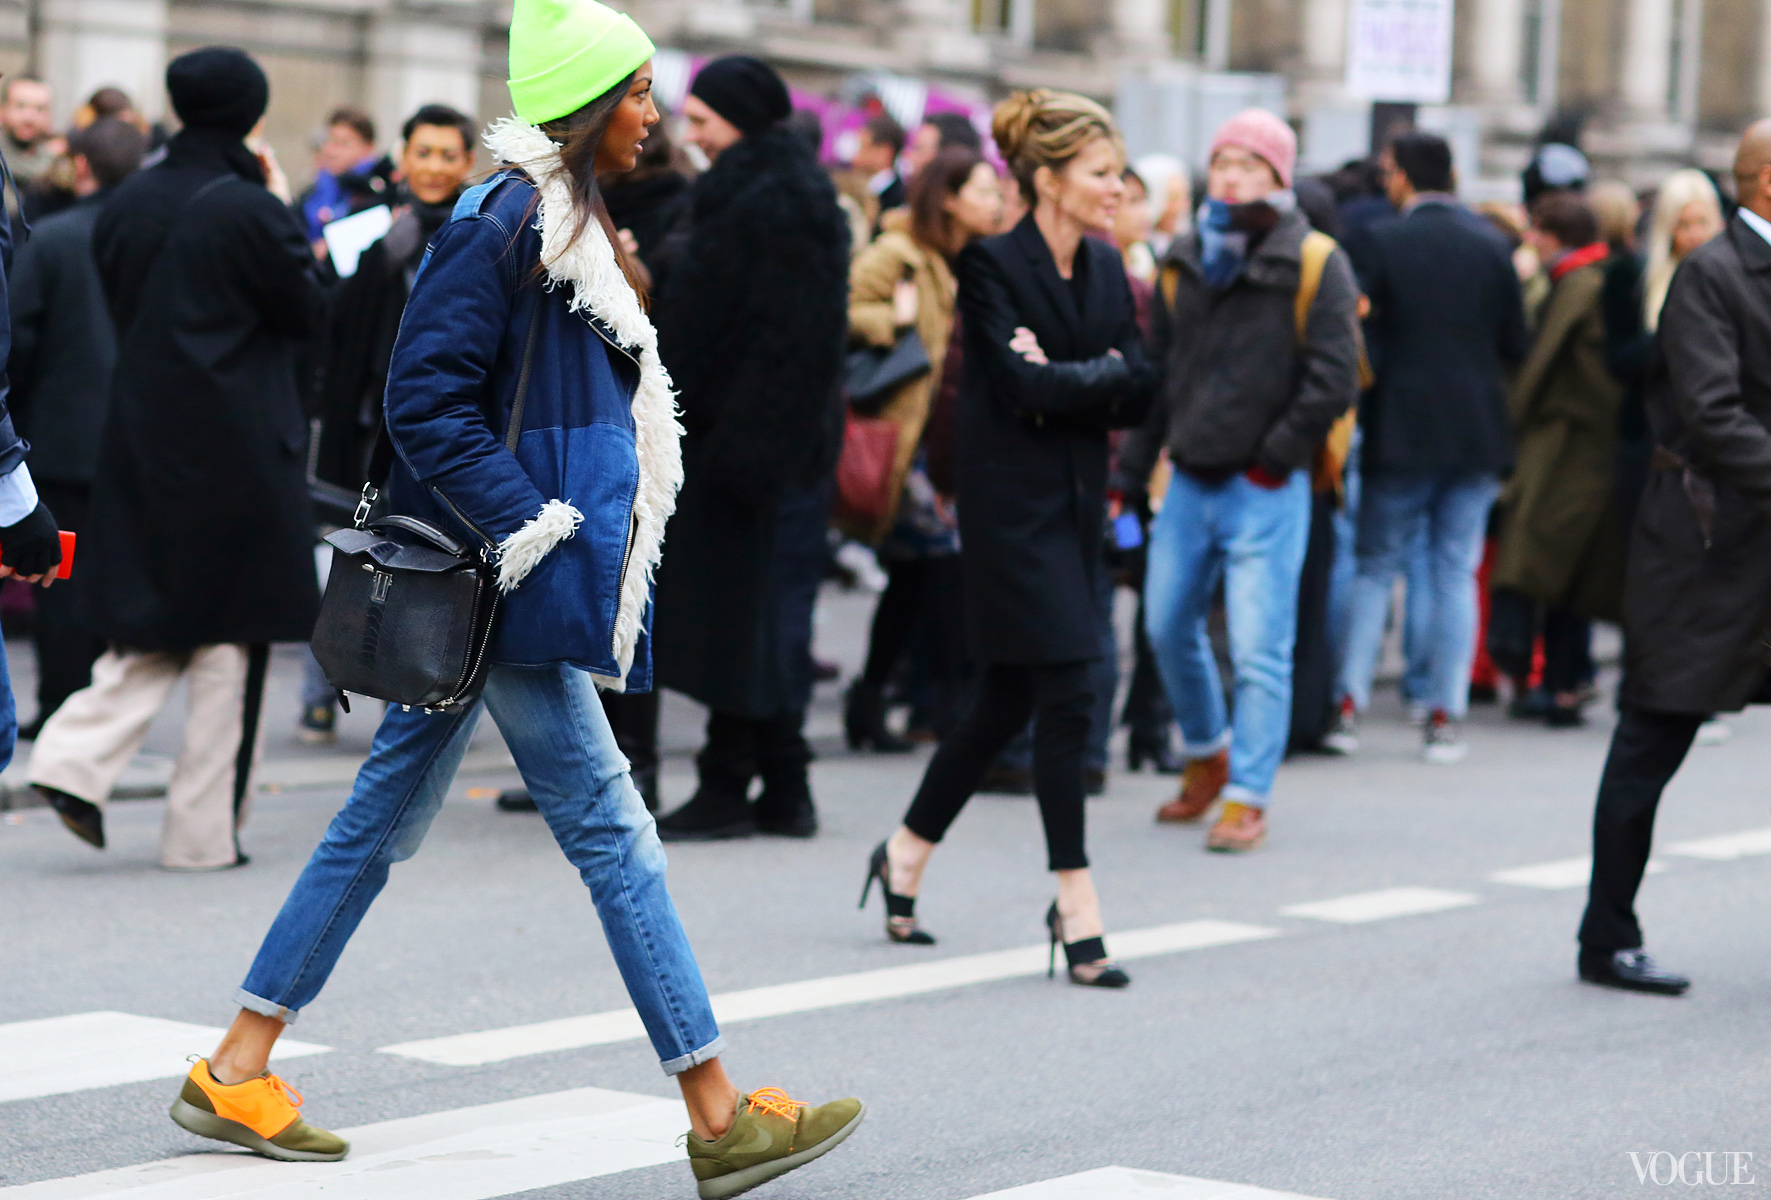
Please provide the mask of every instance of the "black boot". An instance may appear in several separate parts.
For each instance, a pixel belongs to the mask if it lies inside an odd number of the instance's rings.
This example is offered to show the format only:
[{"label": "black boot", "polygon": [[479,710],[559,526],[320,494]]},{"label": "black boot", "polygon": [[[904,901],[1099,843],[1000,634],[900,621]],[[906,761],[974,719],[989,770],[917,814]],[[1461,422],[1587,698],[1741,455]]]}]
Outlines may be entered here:
[{"label": "black boot", "polygon": [[755,822],[758,832],[782,837],[811,838],[818,832],[818,820],[810,789],[808,770],[813,754],[803,735],[804,713],[791,711],[763,724],[758,729],[758,763],[762,789],[755,806]]},{"label": "black boot", "polygon": [[858,679],[849,689],[845,698],[844,726],[847,742],[851,750],[869,750],[882,753],[904,753],[914,748],[914,743],[892,734],[886,723],[887,708],[882,687]]},{"label": "black boot", "polygon": [[748,837],[756,832],[756,822],[744,792],[714,785],[704,778],[701,785],[688,802],[656,822],[659,837],[665,842],[719,840]]}]

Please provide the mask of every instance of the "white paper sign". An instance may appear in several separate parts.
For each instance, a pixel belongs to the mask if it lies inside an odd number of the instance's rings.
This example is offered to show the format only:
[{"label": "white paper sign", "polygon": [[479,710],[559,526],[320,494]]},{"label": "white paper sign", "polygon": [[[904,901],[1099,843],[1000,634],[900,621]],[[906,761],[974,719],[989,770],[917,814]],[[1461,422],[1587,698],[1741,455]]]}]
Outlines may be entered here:
[{"label": "white paper sign", "polygon": [[361,254],[371,245],[386,235],[392,224],[391,210],[386,205],[379,205],[348,217],[333,221],[323,227],[323,236],[335,269],[340,278],[348,278],[356,272]]},{"label": "white paper sign", "polygon": [[1454,0],[1350,0],[1346,90],[1357,98],[1378,101],[1444,104],[1450,100]]}]

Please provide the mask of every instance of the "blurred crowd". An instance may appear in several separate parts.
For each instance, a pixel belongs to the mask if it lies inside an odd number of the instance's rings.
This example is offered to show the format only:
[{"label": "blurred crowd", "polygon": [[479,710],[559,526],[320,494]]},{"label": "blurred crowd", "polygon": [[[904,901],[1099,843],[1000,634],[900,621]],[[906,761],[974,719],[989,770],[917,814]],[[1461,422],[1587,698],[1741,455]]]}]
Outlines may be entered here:
[{"label": "blurred crowd", "polygon": [[[1722,229],[1732,204],[1709,176],[1681,170],[1647,193],[1594,178],[1573,134],[1547,132],[1522,180],[1522,203],[1462,206],[1449,145],[1434,134],[1403,130],[1376,155],[1319,178],[1295,175],[1296,141],[1282,121],[1248,112],[1220,133],[1209,176],[1161,154],[1119,166],[1119,200],[1093,237],[1117,248],[1152,353],[1191,329],[1146,424],[1116,433],[1099,561],[1098,638],[1085,766],[1089,791],[1106,788],[1113,727],[1129,726],[1125,766],[1185,775],[1164,820],[1193,821],[1220,798],[1233,804],[1213,848],[1258,846],[1275,767],[1286,752],[1355,753],[1389,629],[1400,631],[1402,697],[1431,761],[1458,762],[1468,704],[1506,702],[1511,717],[1567,728],[1598,698],[1592,622],[1618,620],[1627,526],[1651,466],[1643,383],[1668,282],[1681,260]],[[811,654],[811,603],[826,577],[879,590],[864,667],[845,690],[845,734],[853,749],[896,753],[949,734],[971,701],[979,674],[967,641],[955,460],[964,355],[955,264],[970,244],[1017,228],[1030,210],[987,132],[960,114],[936,114],[908,130],[879,106],[836,164],[823,164],[845,227],[846,301],[843,411],[723,422],[732,455],[773,470],[771,452],[810,463],[767,531],[696,526],[693,479],[660,585],[660,676],[713,710],[694,800],[661,823],[666,836],[728,836],[762,827],[814,830],[802,726],[812,683],[836,672]],[[402,312],[427,246],[467,187],[489,170],[476,117],[431,103],[390,132],[350,105],[329,114],[299,193],[255,132],[245,134],[266,186],[288,205],[314,257],[313,295],[267,302],[311,311],[289,342],[306,490],[321,527],[349,522],[382,424],[381,394]],[[19,76],[0,84],[0,135],[33,231],[14,262],[12,400],[37,478],[66,529],[85,528],[111,402],[115,311],[93,265],[97,213],[127,175],[166,156],[169,136],[115,87],[95,91],[66,130],[52,127],[49,85]],[[656,298],[685,270],[719,293],[710,213],[693,220],[697,177],[717,166],[720,149],[693,97],[647,136],[637,170],[604,183],[607,214]],[[116,641],[85,615],[94,601],[79,580],[34,600],[40,686],[33,738]],[[608,711],[646,797],[656,806],[656,701],[609,695]],[[780,363],[795,362],[812,303],[803,271],[782,276],[774,330]],[[333,738],[338,696],[310,658],[298,735],[315,743]],[[1031,794],[1035,777],[1031,728],[990,765],[984,789]],[[1123,586],[1139,609],[1124,687],[1110,596]],[[779,125],[815,157],[824,130],[804,111]],[[1219,501],[1224,479],[1249,474],[1257,489],[1230,512]],[[1237,300],[1241,286],[1286,293],[1280,306]],[[758,812],[750,790],[758,777],[783,808]],[[738,211],[723,236],[743,242],[757,218]],[[749,574],[755,595],[747,608],[723,593]],[[745,280],[756,290],[773,287],[767,258]],[[720,586],[684,604],[690,574]],[[697,366],[669,364],[689,394]],[[797,386],[784,367],[769,404]],[[60,778],[41,752],[40,784]]]}]

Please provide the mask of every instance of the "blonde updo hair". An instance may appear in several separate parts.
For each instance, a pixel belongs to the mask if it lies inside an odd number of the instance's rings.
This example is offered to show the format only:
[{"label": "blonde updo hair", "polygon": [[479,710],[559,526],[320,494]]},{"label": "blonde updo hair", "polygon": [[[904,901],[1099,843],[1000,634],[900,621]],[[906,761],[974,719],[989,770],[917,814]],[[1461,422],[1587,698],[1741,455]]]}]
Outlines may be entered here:
[{"label": "blonde updo hair", "polygon": [[1029,207],[1038,202],[1033,177],[1041,166],[1060,173],[1095,137],[1108,137],[1123,164],[1125,147],[1109,112],[1097,102],[1076,94],[1038,89],[1015,93],[995,107],[992,120],[992,136]]}]

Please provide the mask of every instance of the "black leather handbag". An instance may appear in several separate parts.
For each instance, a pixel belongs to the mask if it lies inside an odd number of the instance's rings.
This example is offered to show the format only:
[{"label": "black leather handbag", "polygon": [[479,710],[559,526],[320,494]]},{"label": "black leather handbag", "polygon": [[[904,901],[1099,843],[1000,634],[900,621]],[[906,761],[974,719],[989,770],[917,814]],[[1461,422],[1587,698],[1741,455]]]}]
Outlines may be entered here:
[{"label": "black leather handbag", "polygon": [[866,416],[877,415],[898,387],[931,372],[932,365],[918,330],[909,329],[889,348],[865,347],[849,352],[845,358],[843,375],[845,396],[850,407]]},{"label": "black leather handbag", "polygon": [[[370,516],[392,461],[392,446],[383,427],[351,528],[340,529],[324,539],[335,551],[311,646],[316,659],[348,712],[348,692],[431,711],[448,711],[473,703],[483,686],[499,600],[494,559],[490,549],[471,550],[463,541],[420,519],[402,515]],[[504,442],[514,452],[520,434],[539,313],[532,317]]]}]

